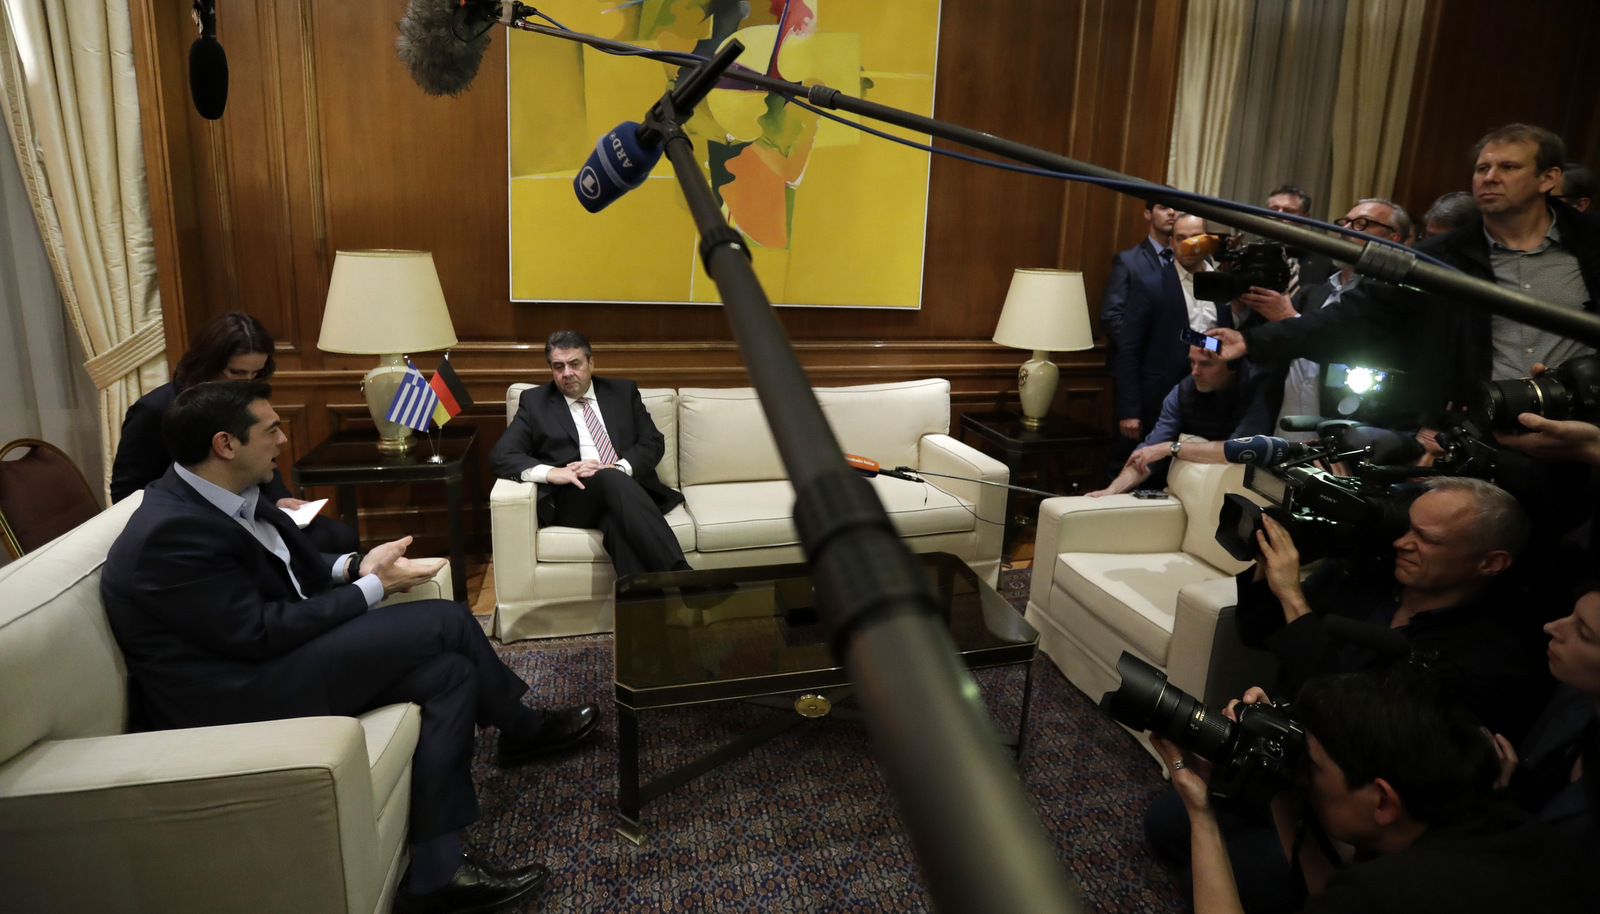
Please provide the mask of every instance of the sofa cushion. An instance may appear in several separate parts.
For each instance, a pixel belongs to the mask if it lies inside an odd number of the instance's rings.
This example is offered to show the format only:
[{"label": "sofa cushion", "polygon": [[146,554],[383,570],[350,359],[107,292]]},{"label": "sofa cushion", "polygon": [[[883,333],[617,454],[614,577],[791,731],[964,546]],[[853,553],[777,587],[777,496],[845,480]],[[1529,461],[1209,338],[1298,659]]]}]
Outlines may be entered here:
[{"label": "sofa cushion", "polygon": [[[610,559],[602,544],[602,536],[599,530],[559,526],[543,526],[537,531],[536,550],[539,562],[609,563]],[[693,520],[682,504],[664,516],[685,553],[696,550],[696,536]]]},{"label": "sofa cushion", "polygon": [[817,399],[843,450],[878,461],[884,467],[918,466],[921,439],[925,435],[950,433],[950,383],[942,378],[917,381],[816,389]]},{"label": "sofa cushion", "polygon": [[1189,585],[1226,577],[1212,567],[1180,552],[1136,554],[1062,553],[1057,558],[1053,573],[1054,583],[1077,600],[1093,616],[1157,665],[1166,666],[1179,591]]},{"label": "sofa cushion", "polygon": [[1258,504],[1268,504],[1261,496],[1245,488],[1243,481],[1245,466],[1236,464],[1200,464],[1175,459],[1169,469],[1168,490],[1182,502],[1187,517],[1182,550],[1208,563],[1220,572],[1232,576],[1249,567],[1250,563],[1237,561],[1216,541],[1216,531],[1225,494],[1233,493],[1244,494]]},{"label": "sofa cushion", "polygon": [[[687,486],[682,490],[695,525],[695,541],[701,553],[799,544],[799,537],[793,522],[794,496],[792,485],[785,480],[762,482],[742,482]],[[976,524],[975,507],[931,485],[880,477],[869,480],[900,536],[911,537],[972,531]]]},{"label": "sofa cushion", "polygon": [[752,388],[718,389],[683,388],[678,394],[679,479],[683,488],[714,483],[782,480],[786,474],[756,392]]},{"label": "sofa cushion", "polygon": [[72,531],[0,569],[0,722],[0,761],[11,758],[36,741],[120,734],[125,729],[126,675],[123,658],[110,629],[100,598],[100,573],[106,554],[142,499],[142,492],[133,494]]},{"label": "sofa cushion", "polygon": [[[679,478],[676,392],[670,388],[640,388],[641,400],[664,438],[665,446],[663,457],[655,469],[661,482],[669,487],[677,488]],[[506,401],[506,419],[508,426],[514,418],[523,392],[538,385],[527,383],[517,383],[509,386]]]},{"label": "sofa cushion", "polygon": [[798,544],[799,540],[792,518],[794,499],[792,486],[785,480],[759,482],[732,482],[685,486],[682,490],[695,525],[695,541],[701,553]]}]

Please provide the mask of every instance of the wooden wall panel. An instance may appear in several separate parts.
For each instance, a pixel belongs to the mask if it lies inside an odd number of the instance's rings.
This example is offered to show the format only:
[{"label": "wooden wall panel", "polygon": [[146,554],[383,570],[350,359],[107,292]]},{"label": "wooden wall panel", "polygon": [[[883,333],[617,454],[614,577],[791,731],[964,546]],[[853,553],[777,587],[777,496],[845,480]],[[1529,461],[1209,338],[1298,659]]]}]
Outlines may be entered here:
[{"label": "wooden wall panel", "polygon": [[1509,18],[1505,5],[1485,0],[1429,0],[1394,197],[1419,218],[1438,196],[1454,190],[1470,190],[1472,145],[1490,129],[1513,122],[1535,123],[1560,133],[1569,145],[1569,158],[1595,166],[1600,165],[1600,5],[1590,0],[1533,0],[1518,4]]},{"label": "wooden wall panel", "polygon": [[[576,325],[597,341],[600,370],[656,386],[742,386],[746,381],[729,330],[716,306],[520,303],[508,301],[505,41],[555,42],[554,38],[499,32],[471,89],[456,99],[428,98],[412,83],[393,52],[403,1],[280,0],[219,4],[219,36],[229,55],[231,84],[226,116],[213,123],[194,114],[186,90],[186,54],[193,35],[185,6],[162,0],[134,0],[133,20],[170,357],[177,358],[194,328],[215,314],[240,307],[261,317],[278,340],[277,402],[295,416],[285,466],[336,427],[367,423],[357,387],[372,358],[322,353],[315,346],[333,253],[342,248],[399,247],[433,251],[461,343],[451,358],[480,405],[468,415],[486,449],[504,425],[499,403],[512,380],[543,380],[542,339],[554,329]],[[1108,192],[936,157],[931,172],[923,308],[916,312],[783,309],[779,314],[815,384],[834,385],[941,376],[953,381],[953,413],[1016,404],[1015,368],[1027,355],[989,342],[1014,267],[1084,269],[1094,311],[1114,252],[1142,237],[1141,206]],[[936,116],[1151,179],[1164,174],[1183,9],[1182,0],[943,0]],[[1107,425],[1110,410],[1101,349],[1060,355],[1064,378],[1056,411]],[[412,509],[425,534],[443,531],[436,496],[419,487],[362,503],[371,537],[403,523]]]}]

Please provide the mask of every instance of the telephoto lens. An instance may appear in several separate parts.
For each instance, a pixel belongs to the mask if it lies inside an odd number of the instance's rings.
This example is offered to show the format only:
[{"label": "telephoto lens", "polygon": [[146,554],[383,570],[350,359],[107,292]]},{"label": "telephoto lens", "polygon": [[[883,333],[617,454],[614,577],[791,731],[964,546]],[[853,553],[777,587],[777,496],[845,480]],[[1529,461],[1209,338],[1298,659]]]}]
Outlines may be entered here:
[{"label": "telephoto lens", "polygon": [[1214,764],[1209,785],[1211,796],[1249,806],[1264,806],[1274,795],[1292,785],[1305,749],[1305,732],[1289,715],[1287,706],[1262,703],[1240,706],[1237,723],[1206,707],[1202,702],[1170,684],[1163,672],[1124,650],[1116,667],[1122,682],[1117,690],[1105,693],[1100,702],[1101,711],[1128,728],[1149,731]]}]

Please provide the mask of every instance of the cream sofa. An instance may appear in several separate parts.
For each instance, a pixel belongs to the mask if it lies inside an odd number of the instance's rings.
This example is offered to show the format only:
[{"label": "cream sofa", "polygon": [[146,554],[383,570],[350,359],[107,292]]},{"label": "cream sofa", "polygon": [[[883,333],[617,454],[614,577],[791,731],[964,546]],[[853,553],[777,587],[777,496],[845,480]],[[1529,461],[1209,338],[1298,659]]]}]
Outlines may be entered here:
[{"label": "cream sofa", "polygon": [[[69,533],[0,569],[0,908],[8,912],[338,912],[366,914],[387,911],[405,862],[412,757],[420,721],[416,705],[390,705],[356,719],[320,717],[171,731],[126,733],[127,684],[125,666],[100,602],[100,572],[106,553],[143,497],[138,492]],[[448,569],[407,598],[438,597],[451,593]]]},{"label": "cream sofa", "polygon": [[1027,619],[1040,633],[1040,645],[1072,683],[1095,700],[1119,685],[1116,664],[1124,649],[1166,672],[1172,684],[1219,709],[1251,685],[1270,684],[1276,671],[1270,654],[1240,645],[1233,622],[1237,573],[1249,566],[1232,558],[1214,539],[1224,494],[1235,491],[1259,499],[1243,487],[1243,465],[1201,465],[1177,459],[1168,473],[1168,500],[1142,500],[1130,495],[1046,499],[1041,505]]},{"label": "cream sofa", "polygon": [[[641,389],[641,397],[667,444],[657,472],[664,484],[682,490],[686,501],[666,516],[689,562],[700,569],[803,561],[791,515],[795,499],[754,389]],[[598,531],[558,526],[539,527],[535,484],[499,479],[490,494],[496,595],[494,634],[504,641],[609,631],[612,627],[614,573]],[[814,390],[843,449],[891,468],[898,466],[1006,483],[1009,475],[1004,464],[949,436],[950,386],[943,379]],[[1005,504],[1004,488],[930,476],[926,485],[880,476],[870,481],[902,536],[914,551],[954,553],[993,585],[998,575]],[[526,383],[507,390],[507,422],[511,421]]]}]

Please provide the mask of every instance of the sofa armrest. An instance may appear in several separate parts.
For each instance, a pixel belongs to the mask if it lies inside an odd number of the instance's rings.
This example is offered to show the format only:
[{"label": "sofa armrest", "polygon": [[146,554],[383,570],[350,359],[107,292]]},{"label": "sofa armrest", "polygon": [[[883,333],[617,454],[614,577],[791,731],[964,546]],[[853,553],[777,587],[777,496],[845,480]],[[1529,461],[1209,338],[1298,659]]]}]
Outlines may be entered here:
[{"label": "sofa armrest", "polygon": [[494,572],[497,598],[503,601],[532,599],[534,592],[534,573],[537,562],[537,540],[539,525],[537,508],[538,486],[532,483],[497,478],[491,492],[491,542],[495,563]]},{"label": "sofa armrest", "polygon": [[[422,584],[413,587],[410,591],[392,594],[384,598],[379,605],[384,606],[413,601],[429,599],[454,600],[453,579],[452,567],[446,560],[438,573],[432,578]],[[426,562],[432,559],[419,559]]]},{"label": "sofa armrest", "polygon": [[[971,477],[1001,484],[1009,482],[1009,469],[1005,464],[947,434],[922,435],[919,445],[919,469],[929,472]],[[1007,490],[999,485],[985,485],[972,481],[935,477],[931,481],[940,489],[975,505],[979,519],[992,524],[1004,525]]]},{"label": "sofa armrest", "polygon": [[320,717],[35,743],[0,769],[0,881],[17,910],[130,910],[142,900],[166,911],[373,911],[383,889],[387,862],[380,859],[372,787],[363,727],[352,718]]},{"label": "sofa armrest", "polygon": [[1186,528],[1187,516],[1182,504],[1175,499],[1146,500],[1127,495],[1111,495],[1098,498],[1083,496],[1049,498],[1041,501],[1037,526],[1030,600],[1041,606],[1048,605],[1056,555],[1069,552],[1126,554],[1180,551]]}]

